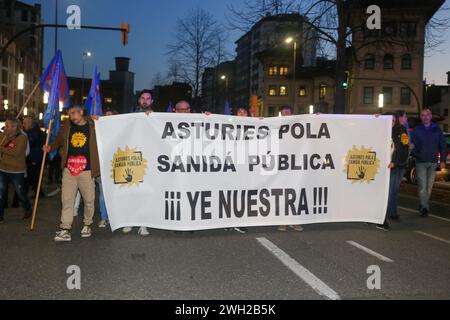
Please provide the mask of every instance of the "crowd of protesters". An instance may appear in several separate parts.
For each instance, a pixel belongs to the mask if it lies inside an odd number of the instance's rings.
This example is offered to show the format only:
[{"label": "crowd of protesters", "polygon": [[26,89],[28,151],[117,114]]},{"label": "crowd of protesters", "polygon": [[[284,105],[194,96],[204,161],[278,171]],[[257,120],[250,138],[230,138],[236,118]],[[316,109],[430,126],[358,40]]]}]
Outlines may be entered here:
[{"label": "crowd of protesters", "polygon": [[[55,238],[56,242],[71,242],[71,233],[74,216],[78,215],[81,200],[83,201],[84,213],[83,227],[81,233],[82,238],[92,237],[92,228],[94,220],[96,193],[96,185],[99,192],[98,201],[101,215],[100,228],[108,227],[108,216],[102,188],[97,144],[95,132],[95,122],[99,117],[87,117],[81,106],[71,106],[68,110],[69,118],[63,122],[61,130],[55,140],[49,145],[45,145],[45,136],[34,119],[27,115],[22,122],[14,118],[7,119],[3,131],[0,136],[0,224],[4,222],[4,214],[7,204],[9,183],[14,186],[16,198],[24,208],[24,220],[31,218],[31,204],[28,196],[30,187],[36,197],[43,154],[58,151],[58,156],[49,163],[47,183],[61,185],[56,191],[47,193],[40,191],[39,197],[51,196],[61,191],[62,209],[60,226]],[[397,211],[400,188],[410,157],[414,157],[416,164],[421,216],[426,218],[430,212],[429,203],[438,167],[445,168],[447,157],[441,155],[446,155],[446,142],[442,131],[432,120],[432,112],[426,108],[421,114],[422,124],[410,131],[406,111],[385,114],[392,116],[392,154],[390,163],[386,164],[390,171],[389,197],[385,223],[376,227],[382,230],[390,230],[388,220],[398,220],[399,216]],[[135,112],[150,114],[153,112],[153,98],[151,90],[143,90],[139,96]],[[179,101],[174,108],[174,113],[191,113],[191,105],[186,101]],[[294,112],[290,105],[280,109],[281,116],[292,116]],[[247,108],[237,108],[235,115],[245,117],[251,116]],[[144,237],[150,234],[147,227],[138,227],[138,234]],[[113,110],[106,110],[104,116],[113,116],[119,114]],[[303,231],[302,225],[290,226],[294,231]],[[236,232],[247,233],[247,228],[233,228]],[[286,232],[289,226],[279,226],[278,231]],[[124,233],[132,233],[133,227],[123,228]]]}]

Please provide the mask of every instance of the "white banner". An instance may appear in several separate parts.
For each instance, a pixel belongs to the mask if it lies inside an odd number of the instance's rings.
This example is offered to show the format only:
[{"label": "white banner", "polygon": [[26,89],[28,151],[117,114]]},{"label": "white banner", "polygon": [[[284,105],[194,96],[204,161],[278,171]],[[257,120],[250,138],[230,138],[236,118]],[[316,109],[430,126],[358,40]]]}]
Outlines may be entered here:
[{"label": "white banner", "polygon": [[103,187],[112,230],[128,226],[144,226],[157,229],[181,231],[192,231],[218,228],[310,224],[338,222],[352,222],[383,223],[388,200],[391,129],[391,117],[320,115],[309,115],[264,119],[195,114],[133,114],[101,118],[96,124]]}]

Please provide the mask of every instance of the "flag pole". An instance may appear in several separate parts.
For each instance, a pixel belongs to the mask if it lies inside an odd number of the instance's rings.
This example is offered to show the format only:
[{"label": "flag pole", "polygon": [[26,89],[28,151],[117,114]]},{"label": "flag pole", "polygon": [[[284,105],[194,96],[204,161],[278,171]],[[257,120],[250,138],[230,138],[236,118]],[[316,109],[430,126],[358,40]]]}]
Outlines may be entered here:
[{"label": "flag pole", "polygon": [[[40,191],[41,191],[43,177],[45,166],[46,158],[48,153],[44,151],[43,158],[41,166],[39,180],[37,189],[36,194],[32,216],[32,220],[31,224],[30,231],[34,231],[36,220],[37,207],[38,207]],[[53,121],[54,123],[54,119],[53,117],[50,121],[45,145],[48,145],[49,143],[50,138],[52,129]]]},{"label": "flag pole", "polygon": [[38,81],[34,87],[32,91],[23,105],[19,111],[19,112],[16,117],[16,119],[19,119],[25,108],[28,104],[39,87],[40,85],[40,81]]}]

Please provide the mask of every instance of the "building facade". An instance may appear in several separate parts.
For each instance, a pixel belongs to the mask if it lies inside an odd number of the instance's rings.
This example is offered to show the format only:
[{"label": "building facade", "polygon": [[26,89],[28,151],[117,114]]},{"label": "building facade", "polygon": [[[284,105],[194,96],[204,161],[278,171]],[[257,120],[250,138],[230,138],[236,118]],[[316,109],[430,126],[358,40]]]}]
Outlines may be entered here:
[{"label": "building facade", "polygon": [[335,61],[322,59],[317,59],[316,66],[306,67],[301,66],[296,68],[295,82],[292,70],[292,59],[287,55],[280,52],[269,51],[259,55],[258,56],[262,63],[265,72],[262,81],[264,86],[258,99],[258,108],[260,112],[257,116],[272,117],[278,115],[282,107],[287,106],[293,107],[295,114],[304,114],[313,112],[330,113],[333,111],[335,96],[335,82],[334,78],[335,66]]},{"label": "building facade", "polygon": [[[286,54],[286,64],[291,65],[291,71],[294,60],[294,42],[296,45],[296,64],[299,66],[314,66],[316,59],[317,38],[315,31],[311,30],[305,22],[304,17],[298,14],[281,14],[283,15],[268,16],[262,19],[253,26],[250,31],[236,41],[236,55],[235,104],[241,106],[250,106],[254,109],[261,108],[260,101],[264,94],[266,87],[264,82],[266,71],[258,55],[269,50],[279,49],[291,52],[289,60],[289,54]],[[286,44],[286,39],[290,37],[293,40],[291,44]],[[256,113],[261,113],[261,110],[257,110]],[[258,102],[257,106],[253,105]]]},{"label": "building facade", "polygon": [[[16,39],[6,50],[4,55],[0,57],[0,103],[2,111],[6,109],[11,112],[15,112],[19,110],[22,105],[27,99],[33,88],[39,80],[43,66],[43,43],[44,39],[42,29],[36,29],[25,33]],[[11,38],[16,34],[33,26],[41,23],[41,4],[30,5],[14,0],[2,0],[0,3],[0,46],[4,47]],[[32,98],[28,106],[27,110],[29,114],[33,114],[37,116],[43,109],[43,98],[39,91]],[[18,90],[18,77],[20,73],[24,73],[24,90]]]},{"label": "building facade", "polygon": [[202,77],[202,109],[213,113],[222,114],[225,108],[225,104],[227,99],[231,106],[236,108],[235,86],[236,70],[236,62],[234,60],[221,63],[216,68],[206,68]]},{"label": "building facade", "polygon": [[[352,46],[349,51],[349,86],[347,98],[347,113],[366,114],[379,113],[379,107],[383,105],[383,111],[394,111],[402,109],[411,114],[418,114],[422,108],[425,41],[425,33],[426,25],[435,13],[443,4],[444,0],[431,0],[427,1],[413,0],[401,0],[397,1],[380,0],[376,1],[348,1],[348,13],[352,18],[349,26],[352,30]],[[365,11],[369,5],[378,5],[381,9],[381,30],[368,30],[366,23],[368,16]],[[380,105],[380,99],[384,101]]]}]

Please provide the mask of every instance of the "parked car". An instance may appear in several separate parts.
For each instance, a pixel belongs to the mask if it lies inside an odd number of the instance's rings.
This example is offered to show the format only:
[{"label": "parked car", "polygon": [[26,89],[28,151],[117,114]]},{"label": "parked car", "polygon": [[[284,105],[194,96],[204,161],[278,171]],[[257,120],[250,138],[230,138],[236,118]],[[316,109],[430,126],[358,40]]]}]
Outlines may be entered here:
[{"label": "parked car", "polygon": [[[438,167],[437,172],[436,179],[439,180],[450,181],[450,133],[444,133],[447,142],[447,146],[446,163],[446,169],[442,170]],[[408,164],[405,176],[407,179],[409,183],[416,185],[417,183],[417,174],[415,166],[415,161],[414,157],[411,156],[408,161]],[[443,155],[439,155],[440,158]]]}]

